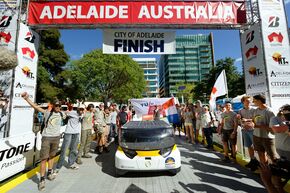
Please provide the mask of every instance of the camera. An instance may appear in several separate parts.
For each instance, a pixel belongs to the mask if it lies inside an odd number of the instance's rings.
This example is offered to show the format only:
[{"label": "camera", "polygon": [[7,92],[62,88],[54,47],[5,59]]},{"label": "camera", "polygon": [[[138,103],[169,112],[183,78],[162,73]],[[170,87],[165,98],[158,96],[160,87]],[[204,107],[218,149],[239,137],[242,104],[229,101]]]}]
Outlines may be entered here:
[{"label": "camera", "polygon": [[277,160],[276,161],[274,164],[270,164],[269,166],[273,175],[278,176],[283,178],[288,179],[290,178],[290,161],[286,159],[282,158],[281,158]]}]

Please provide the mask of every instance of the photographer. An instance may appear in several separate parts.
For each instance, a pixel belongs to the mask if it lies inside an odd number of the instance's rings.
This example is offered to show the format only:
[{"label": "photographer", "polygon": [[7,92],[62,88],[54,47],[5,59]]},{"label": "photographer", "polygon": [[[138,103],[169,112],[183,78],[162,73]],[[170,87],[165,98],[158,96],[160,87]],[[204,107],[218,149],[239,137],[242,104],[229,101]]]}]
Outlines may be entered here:
[{"label": "photographer", "polygon": [[[261,178],[266,188],[269,193],[284,192],[283,187],[284,185],[290,177],[290,134],[289,136],[290,126],[289,122],[290,120],[290,105],[286,105],[281,108],[277,116],[273,117],[270,122],[270,126],[275,134],[275,141],[276,149],[281,158],[271,165],[261,164]],[[281,178],[287,179],[283,184]]]}]

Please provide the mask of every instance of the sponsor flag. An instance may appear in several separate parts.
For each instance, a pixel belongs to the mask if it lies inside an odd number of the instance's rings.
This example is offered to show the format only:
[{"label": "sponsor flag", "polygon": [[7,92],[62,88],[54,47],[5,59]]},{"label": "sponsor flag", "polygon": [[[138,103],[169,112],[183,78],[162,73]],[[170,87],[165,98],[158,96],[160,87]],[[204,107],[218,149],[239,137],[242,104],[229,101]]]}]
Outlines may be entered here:
[{"label": "sponsor flag", "polygon": [[163,108],[165,112],[165,116],[166,115],[169,122],[172,123],[178,123],[179,121],[178,113],[176,108],[174,98],[172,98],[170,99],[162,105]]},{"label": "sponsor flag", "polygon": [[220,96],[225,95],[228,93],[226,77],[225,70],[223,70],[218,77],[211,92],[209,103],[212,110],[215,109],[216,105],[216,98]]}]

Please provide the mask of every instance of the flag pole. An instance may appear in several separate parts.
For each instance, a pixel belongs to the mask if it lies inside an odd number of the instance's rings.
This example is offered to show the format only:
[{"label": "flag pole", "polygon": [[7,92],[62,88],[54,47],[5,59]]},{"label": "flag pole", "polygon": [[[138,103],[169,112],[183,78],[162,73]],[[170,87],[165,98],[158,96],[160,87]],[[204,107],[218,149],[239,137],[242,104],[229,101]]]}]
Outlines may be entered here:
[{"label": "flag pole", "polygon": [[226,95],[227,99],[229,98],[228,94],[228,90],[227,81],[225,70],[222,71],[222,72],[224,75],[224,79],[226,91]]}]

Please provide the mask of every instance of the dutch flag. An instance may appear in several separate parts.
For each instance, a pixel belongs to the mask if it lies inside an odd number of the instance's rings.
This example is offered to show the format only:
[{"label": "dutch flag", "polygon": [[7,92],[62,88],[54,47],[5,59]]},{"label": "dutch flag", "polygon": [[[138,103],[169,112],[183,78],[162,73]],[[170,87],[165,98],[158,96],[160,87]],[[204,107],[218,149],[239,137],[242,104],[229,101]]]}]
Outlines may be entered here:
[{"label": "dutch flag", "polygon": [[163,108],[165,112],[165,116],[166,115],[169,122],[172,123],[179,123],[179,118],[176,107],[175,106],[174,98],[172,98],[170,99],[162,105]]}]

